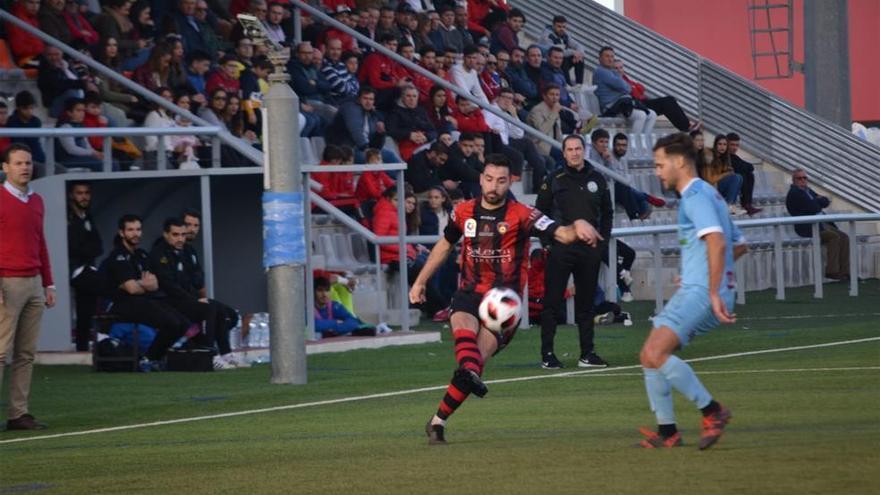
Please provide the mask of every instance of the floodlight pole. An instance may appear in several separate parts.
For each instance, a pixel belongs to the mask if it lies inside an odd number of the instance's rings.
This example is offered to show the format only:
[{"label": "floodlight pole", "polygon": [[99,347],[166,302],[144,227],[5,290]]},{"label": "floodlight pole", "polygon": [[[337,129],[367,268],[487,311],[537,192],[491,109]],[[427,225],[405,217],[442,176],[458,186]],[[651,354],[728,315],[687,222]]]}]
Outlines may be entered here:
[{"label": "floodlight pole", "polygon": [[[264,195],[264,250],[274,249],[284,259],[269,264],[267,277],[270,334],[271,384],[307,384],[307,368],[305,344],[305,266],[307,251],[294,245],[303,242],[303,211],[306,202],[297,150],[299,139],[299,126],[298,121],[299,99],[287,82],[289,77],[284,70],[290,55],[290,48],[270,49],[269,57],[276,71],[269,76],[270,88],[263,101],[266,109],[264,130],[265,142],[264,186],[268,193]],[[278,228],[288,233],[296,230],[299,238],[283,237],[275,244],[270,243],[270,229],[279,218],[283,218]],[[279,215],[274,218],[268,213],[273,200],[291,215]]]}]

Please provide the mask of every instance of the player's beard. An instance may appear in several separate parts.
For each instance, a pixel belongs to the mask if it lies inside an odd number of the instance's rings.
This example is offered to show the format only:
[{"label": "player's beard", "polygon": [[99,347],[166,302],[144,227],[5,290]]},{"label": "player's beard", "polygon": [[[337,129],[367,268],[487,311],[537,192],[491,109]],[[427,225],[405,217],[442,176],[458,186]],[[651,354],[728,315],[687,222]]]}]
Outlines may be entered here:
[{"label": "player's beard", "polygon": [[493,192],[489,193],[483,193],[482,198],[486,203],[494,206],[502,203],[504,198],[496,193]]}]

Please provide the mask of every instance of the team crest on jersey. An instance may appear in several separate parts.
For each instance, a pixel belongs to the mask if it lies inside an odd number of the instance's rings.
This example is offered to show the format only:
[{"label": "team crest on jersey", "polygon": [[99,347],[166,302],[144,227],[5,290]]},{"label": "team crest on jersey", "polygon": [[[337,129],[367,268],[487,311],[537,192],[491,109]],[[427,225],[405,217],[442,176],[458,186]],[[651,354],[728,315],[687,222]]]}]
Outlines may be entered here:
[{"label": "team crest on jersey", "polygon": [[594,193],[598,191],[598,186],[596,182],[592,181],[589,181],[587,185],[587,189],[592,193]]},{"label": "team crest on jersey", "polygon": [[497,226],[497,230],[499,234],[506,234],[509,229],[509,224],[506,222],[499,222]]},{"label": "team crest on jersey", "polygon": [[477,226],[477,221],[472,218],[466,220],[464,226],[464,237],[472,238],[476,236]]}]

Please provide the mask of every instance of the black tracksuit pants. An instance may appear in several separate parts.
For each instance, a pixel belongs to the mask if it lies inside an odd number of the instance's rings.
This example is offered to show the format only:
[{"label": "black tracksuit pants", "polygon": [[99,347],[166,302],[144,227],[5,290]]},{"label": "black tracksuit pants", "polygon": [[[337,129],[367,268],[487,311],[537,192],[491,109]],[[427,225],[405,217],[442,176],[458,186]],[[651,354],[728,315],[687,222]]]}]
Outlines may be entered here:
[{"label": "black tracksuit pants", "polygon": [[554,244],[547,259],[545,270],[545,284],[544,307],[541,316],[541,327],[542,355],[553,352],[557,322],[564,313],[564,295],[569,276],[573,276],[575,287],[575,322],[578,326],[581,357],[594,351],[594,299],[603,251],[608,248],[601,244],[595,248],[588,246],[581,241],[570,245]]},{"label": "black tracksuit pants", "polygon": [[77,351],[88,351],[91,338],[91,331],[101,287],[101,281],[96,271],[86,267],[77,277],[71,281],[70,285],[75,289],[75,305],[76,315],[75,338]]},{"label": "black tracksuit pants", "polygon": [[110,313],[117,314],[122,322],[142,323],[156,329],[156,337],[145,355],[151,360],[158,360],[162,358],[173,343],[183,335],[191,324],[190,320],[179,311],[161,300],[144,297],[130,297],[114,302]]}]

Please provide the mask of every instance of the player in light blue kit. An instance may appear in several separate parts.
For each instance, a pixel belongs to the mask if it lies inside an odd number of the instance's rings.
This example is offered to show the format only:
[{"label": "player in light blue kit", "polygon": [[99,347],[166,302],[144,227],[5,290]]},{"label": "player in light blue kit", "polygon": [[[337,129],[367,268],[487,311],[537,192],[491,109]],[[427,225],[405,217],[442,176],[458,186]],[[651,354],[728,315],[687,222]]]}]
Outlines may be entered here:
[{"label": "player in light blue kit", "polygon": [[709,448],[719,439],[732,416],[730,410],[716,402],[700,381],[691,367],[672,353],[688,344],[693,337],[707,332],[722,323],[733,323],[736,317],[729,309],[733,308],[735,297],[734,261],[748,250],[742,235],[729,217],[727,205],[715,188],[697,176],[693,142],[687,134],[675,134],[659,139],[654,148],[655,172],[665,188],[676,190],[681,196],[678,219],[681,250],[681,272],[680,287],[658,316],[653,319],[653,328],[642,348],[640,356],[648,398],[658,424],[657,432],[642,427],[641,432],[645,437],[639,444],[646,448],[675,447],[683,444],[676,426],[671,392],[673,387],[695,404],[704,414],[699,449]]}]

